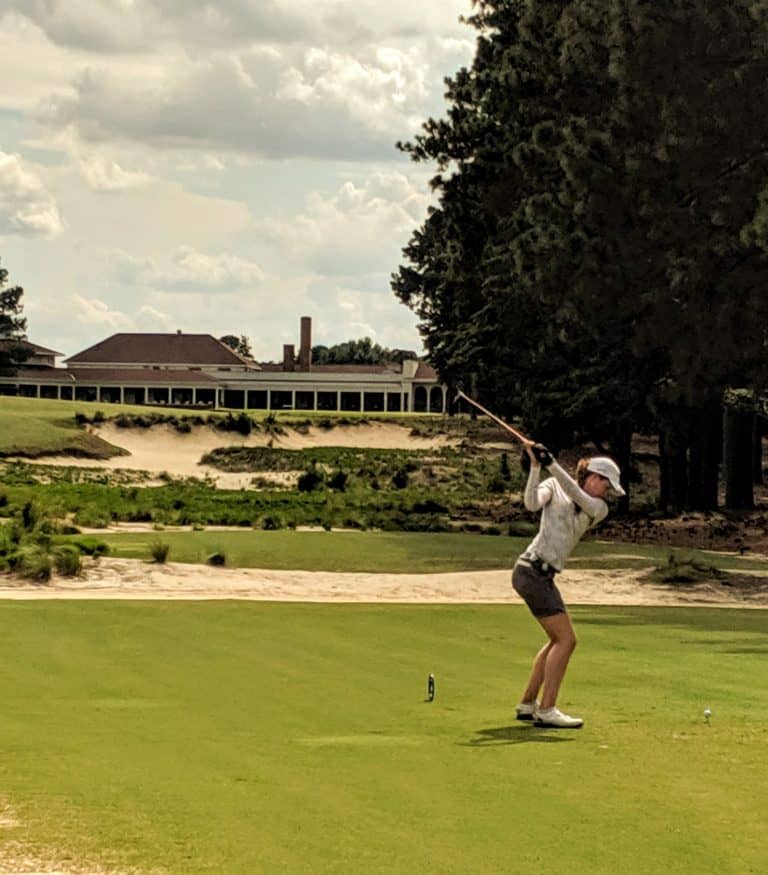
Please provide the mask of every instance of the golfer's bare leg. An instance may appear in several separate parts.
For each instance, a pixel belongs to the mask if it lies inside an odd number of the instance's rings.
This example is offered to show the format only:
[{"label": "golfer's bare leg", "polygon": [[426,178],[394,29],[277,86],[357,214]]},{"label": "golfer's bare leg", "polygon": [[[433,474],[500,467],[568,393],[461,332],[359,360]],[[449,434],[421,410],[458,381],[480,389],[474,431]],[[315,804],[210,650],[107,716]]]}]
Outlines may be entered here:
[{"label": "golfer's bare leg", "polygon": [[568,663],[577,643],[575,633],[570,618],[567,613],[560,613],[549,617],[539,618],[540,622],[550,639],[544,666],[543,688],[541,706],[542,711],[555,706],[560,687],[567,668]]},{"label": "golfer's bare leg", "polygon": [[534,703],[537,699],[539,692],[544,681],[545,664],[548,653],[552,646],[552,642],[548,641],[538,653],[534,661],[530,677],[524,693],[521,702],[526,703]]}]

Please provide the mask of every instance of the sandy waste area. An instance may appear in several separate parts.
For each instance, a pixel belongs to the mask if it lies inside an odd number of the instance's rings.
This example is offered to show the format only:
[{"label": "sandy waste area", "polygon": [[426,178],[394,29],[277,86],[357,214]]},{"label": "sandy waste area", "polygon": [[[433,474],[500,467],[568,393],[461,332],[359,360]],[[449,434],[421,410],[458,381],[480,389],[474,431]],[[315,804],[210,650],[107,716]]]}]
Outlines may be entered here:
[{"label": "sandy waste area", "polygon": [[[142,560],[104,557],[86,561],[81,578],[55,578],[47,585],[34,584],[6,576],[0,577],[0,599],[89,599],[202,600],[233,599],[290,602],[480,604],[523,604],[510,585],[510,570],[415,574],[230,569],[178,563],[156,564]],[[643,581],[643,570],[567,570],[556,579],[567,605],[768,607],[768,577],[762,574],[740,573],[738,582],[725,584],[714,581],[690,585],[659,585]]]},{"label": "sandy waste area", "polygon": [[[120,428],[108,422],[91,431],[108,442],[126,450],[129,454],[102,460],[56,455],[23,460],[28,463],[69,467],[111,470],[144,471],[156,476],[162,472],[177,477],[194,477],[213,480],[219,488],[232,489],[247,488],[255,475],[251,473],[230,473],[199,463],[202,457],[216,448],[233,446],[260,447],[271,445],[276,448],[292,450],[319,447],[354,447],[376,449],[437,449],[457,442],[444,436],[426,437],[412,436],[408,427],[382,422],[373,422],[352,426],[337,426],[331,429],[309,428],[306,434],[289,428],[283,435],[271,435],[257,431],[247,436],[218,431],[207,427],[196,428],[188,434],[182,434],[169,425],[156,425],[150,429]],[[274,479],[285,479],[285,475],[273,475]]]}]

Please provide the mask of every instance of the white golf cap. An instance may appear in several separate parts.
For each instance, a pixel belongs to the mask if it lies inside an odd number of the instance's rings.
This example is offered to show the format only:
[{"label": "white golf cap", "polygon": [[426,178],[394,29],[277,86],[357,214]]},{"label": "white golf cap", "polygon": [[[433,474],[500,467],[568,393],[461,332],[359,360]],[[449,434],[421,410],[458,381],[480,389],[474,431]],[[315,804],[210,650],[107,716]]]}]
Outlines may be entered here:
[{"label": "white golf cap", "polygon": [[624,496],[625,492],[620,483],[620,470],[617,464],[613,460],[608,457],[595,457],[590,459],[587,468],[588,471],[602,476],[609,480],[611,488],[614,494],[618,496]]}]

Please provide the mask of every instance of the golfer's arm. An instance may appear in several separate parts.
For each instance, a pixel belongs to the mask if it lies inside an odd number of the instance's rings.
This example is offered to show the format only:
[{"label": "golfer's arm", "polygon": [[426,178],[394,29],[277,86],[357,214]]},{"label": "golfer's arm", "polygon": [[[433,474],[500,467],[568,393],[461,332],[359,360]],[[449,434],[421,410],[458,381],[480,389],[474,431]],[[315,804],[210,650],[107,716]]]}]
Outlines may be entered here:
[{"label": "golfer's arm", "polygon": [[599,522],[607,516],[608,506],[604,500],[591,496],[582,489],[578,484],[556,461],[549,466],[549,471],[569,498],[575,503],[593,520],[593,524]]},{"label": "golfer's arm", "polygon": [[523,497],[526,509],[533,512],[540,510],[551,499],[551,490],[540,488],[540,482],[541,466],[532,464],[530,470]]}]

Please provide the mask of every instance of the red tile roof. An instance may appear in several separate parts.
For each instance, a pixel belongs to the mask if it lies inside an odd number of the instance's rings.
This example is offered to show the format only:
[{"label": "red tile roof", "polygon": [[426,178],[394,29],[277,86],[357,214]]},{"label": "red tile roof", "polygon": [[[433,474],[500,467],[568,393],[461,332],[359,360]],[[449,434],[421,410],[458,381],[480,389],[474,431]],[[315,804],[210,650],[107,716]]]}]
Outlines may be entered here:
[{"label": "red tile roof", "polygon": [[19,346],[28,350],[31,355],[47,355],[60,356],[64,354],[33,343],[25,339],[19,340],[15,340],[11,338],[2,338],[0,341],[0,349],[12,346]]},{"label": "red tile roof", "polygon": [[436,370],[430,365],[424,362],[419,362],[419,364],[414,379],[421,380],[427,379],[432,380],[439,379]]},{"label": "red tile roof", "polygon": [[210,334],[193,334],[117,333],[65,360],[70,364],[94,363],[115,364],[123,363],[138,364],[156,364],[241,366],[246,364],[255,367],[254,363],[235,352]]}]

